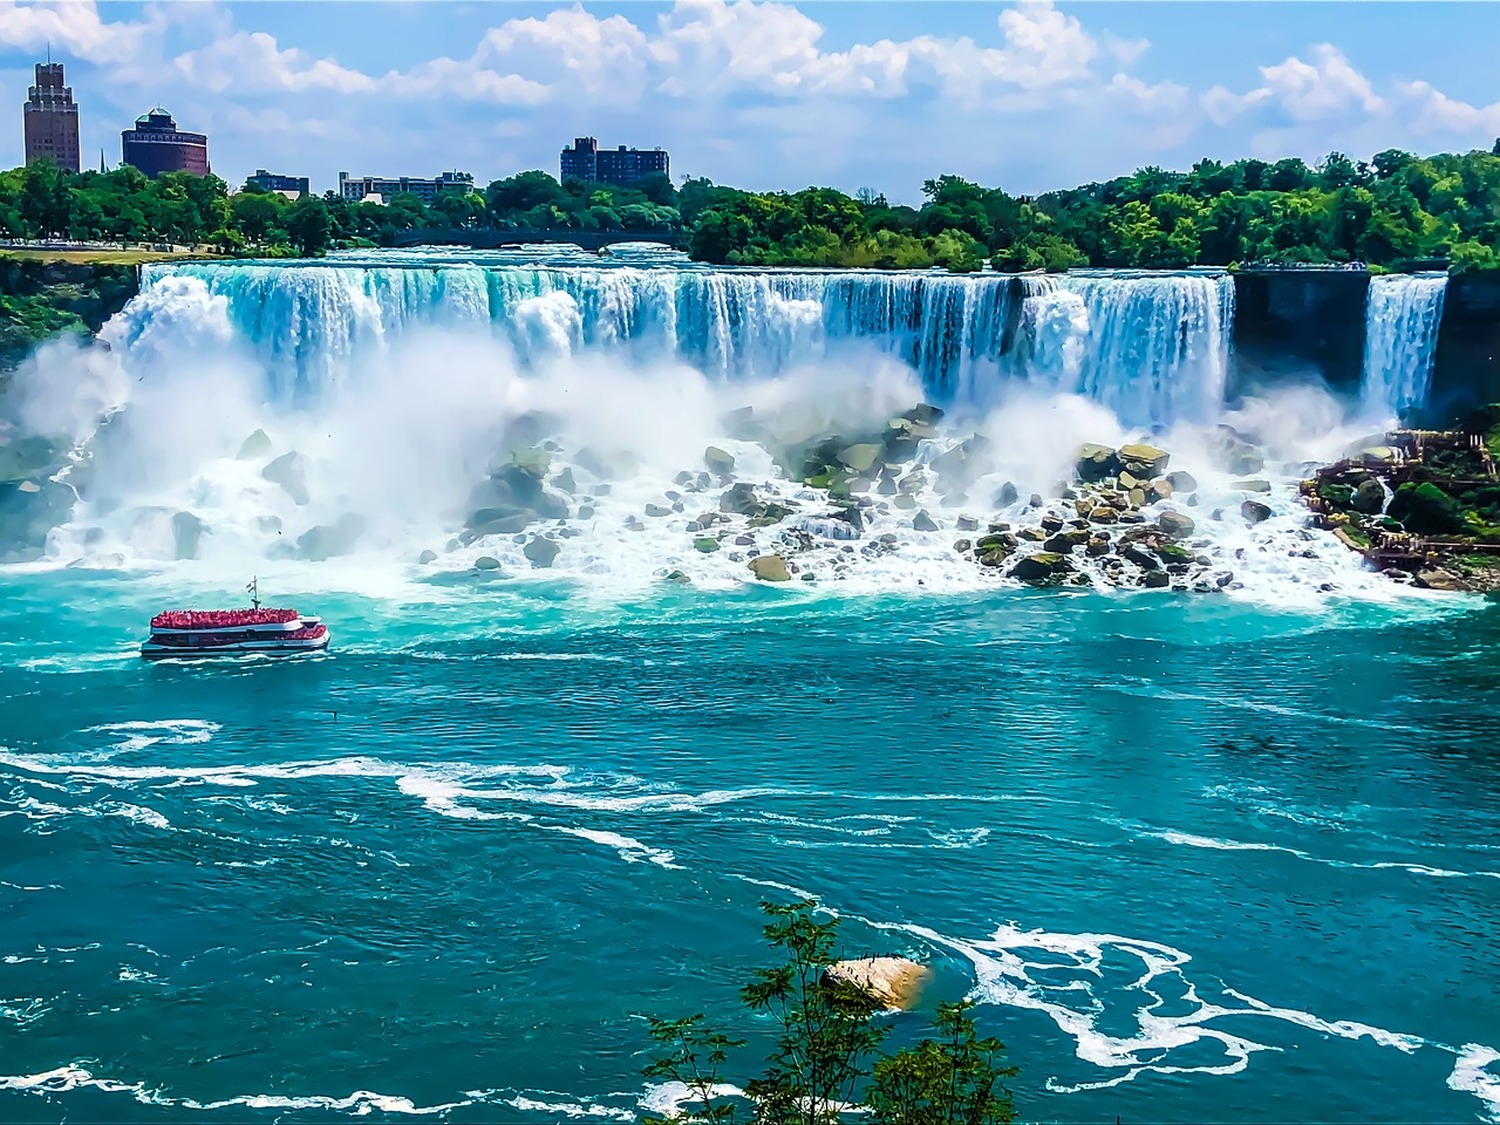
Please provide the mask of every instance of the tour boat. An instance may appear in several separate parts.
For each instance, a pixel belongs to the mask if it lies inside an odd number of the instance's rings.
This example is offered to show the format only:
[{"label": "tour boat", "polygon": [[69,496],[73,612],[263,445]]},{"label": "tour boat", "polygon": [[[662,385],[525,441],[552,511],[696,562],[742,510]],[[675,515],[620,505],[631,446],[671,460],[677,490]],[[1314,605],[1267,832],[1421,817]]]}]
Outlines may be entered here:
[{"label": "tour boat", "polygon": [[141,646],[141,655],[146,658],[191,658],[253,654],[286,655],[323,651],[329,643],[329,631],[318,617],[303,615],[294,610],[261,607],[256,581],[246,588],[252,592],[252,608],[224,610],[174,610],[158,614],[150,621],[150,636]]}]

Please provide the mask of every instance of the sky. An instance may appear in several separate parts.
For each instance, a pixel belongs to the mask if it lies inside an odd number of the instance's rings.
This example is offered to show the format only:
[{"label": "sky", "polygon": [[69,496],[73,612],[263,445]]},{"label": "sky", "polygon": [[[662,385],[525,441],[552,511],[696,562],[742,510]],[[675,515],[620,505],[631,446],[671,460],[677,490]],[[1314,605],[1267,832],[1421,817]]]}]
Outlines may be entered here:
[{"label": "sky", "polygon": [[717,0],[599,4],[461,3],[427,0],[318,2],[22,3],[0,0],[0,83],[14,105],[10,128],[0,127],[0,167],[22,163],[21,103],[48,45],[80,103],[85,164],[120,160],[120,131],[153,105],[168,108],[181,128],[207,132],[213,170],[236,187],[256,168],[311,177],[315,191],[335,187],[338,174],[431,176],[448,169],[468,171],[481,183],[536,167],[558,174],[558,151],[575,136],[594,135],[601,144],[667,148],[675,180],[691,174],[759,191],[824,186],[882,191],[894,201],[920,203],[922,180],[948,172],[1024,194],[1110,178],[1147,165],[1186,169],[1199,157],[1319,158],[1335,150],[1363,159],[1392,146],[1422,153],[1489,148],[1500,132],[1500,3],[1138,2],[1053,3],[1048,0],[787,3]]}]

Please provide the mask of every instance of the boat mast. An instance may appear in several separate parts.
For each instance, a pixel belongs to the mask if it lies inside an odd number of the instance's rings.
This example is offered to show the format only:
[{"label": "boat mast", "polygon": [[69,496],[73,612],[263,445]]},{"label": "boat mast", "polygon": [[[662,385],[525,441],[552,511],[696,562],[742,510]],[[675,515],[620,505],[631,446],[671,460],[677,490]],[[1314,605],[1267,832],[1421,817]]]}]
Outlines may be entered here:
[{"label": "boat mast", "polygon": [[259,610],[261,603],[258,594],[258,576],[251,580],[253,581],[246,588],[252,593],[252,606],[255,610]]}]

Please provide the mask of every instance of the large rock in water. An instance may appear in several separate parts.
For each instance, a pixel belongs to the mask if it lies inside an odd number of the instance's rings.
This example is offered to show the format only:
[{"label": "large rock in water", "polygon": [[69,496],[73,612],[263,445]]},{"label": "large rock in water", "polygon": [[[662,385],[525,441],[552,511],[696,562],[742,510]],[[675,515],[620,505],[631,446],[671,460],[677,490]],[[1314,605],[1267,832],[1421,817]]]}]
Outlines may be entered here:
[{"label": "large rock in water", "polygon": [[535,536],[523,547],[523,554],[531,563],[534,568],[549,568],[562,548],[552,540],[539,536]]},{"label": "large rock in water", "polygon": [[1096,482],[1116,474],[1119,464],[1115,450],[1110,447],[1093,443],[1085,443],[1078,448],[1076,459],[1076,474],[1083,481]]},{"label": "large rock in water", "polygon": [[1272,517],[1273,511],[1269,506],[1261,502],[1250,499],[1246,499],[1241,506],[1242,517],[1250,524],[1258,524]]},{"label": "large rock in water", "polygon": [[264,430],[258,428],[249,435],[242,444],[237,455],[237,460],[256,460],[268,454],[272,448],[271,440]]},{"label": "large rock in water", "polygon": [[907,1010],[915,1006],[923,987],[931,977],[931,970],[916,962],[902,957],[876,957],[835,962],[824,970],[821,981],[825,987],[854,989],[879,1007],[888,1010]]},{"label": "large rock in water", "polygon": [[1195,528],[1195,522],[1189,517],[1184,514],[1174,511],[1165,511],[1158,517],[1157,525],[1164,534],[1174,538],[1181,538],[1191,535]]},{"label": "large rock in water", "polygon": [[320,561],[350,553],[364,530],[366,521],[354,513],[345,513],[335,524],[315,526],[298,538],[296,546],[299,557],[313,561]]},{"label": "large rock in water", "polygon": [[304,506],[310,502],[305,476],[305,459],[295,450],[274,459],[263,468],[261,474],[264,479],[280,486],[293,500],[299,506]]},{"label": "large rock in water", "polygon": [[735,469],[736,461],[734,456],[721,448],[710,445],[705,449],[704,458],[704,463],[711,472],[721,475],[729,474]]},{"label": "large rock in water", "polygon": [[771,554],[759,556],[751,560],[748,565],[750,570],[754,573],[756,578],[762,581],[779,582],[790,581],[790,574],[784,559],[780,555]]},{"label": "large rock in water", "polygon": [[1432,567],[1418,571],[1413,582],[1419,588],[1441,591],[1460,592],[1469,590],[1470,586],[1456,574],[1440,568]]},{"label": "large rock in water", "polygon": [[1054,552],[1037,552],[1017,559],[1008,572],[1010,576],[1027,583],[1040,584],[1060,578],[1072,570],[1072,566],[1066,557]]},{"label": "large rock in water", "polygon": [[1138,478],[1149,479],[1163,475],[1166,469],[1170,456],[1167,452],[1145,444],[1137,443],[1121,446],[1116,454],[1121,466]]}]

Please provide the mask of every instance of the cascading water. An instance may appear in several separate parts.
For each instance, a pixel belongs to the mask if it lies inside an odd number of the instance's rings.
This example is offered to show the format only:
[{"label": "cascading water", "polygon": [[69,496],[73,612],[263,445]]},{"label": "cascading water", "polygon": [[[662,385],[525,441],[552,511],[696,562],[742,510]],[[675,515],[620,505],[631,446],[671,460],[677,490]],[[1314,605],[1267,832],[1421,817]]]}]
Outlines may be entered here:
[{"label": "cascading water", "polygon": [[1234,286],[1226,276],[1071,276],[1054,279],[857,272],[766,272],[625,266],[482,265],[450,263],[432,266],[346,265],[295,266],[202,264],[146,267],[147,288],[175,276],[196,278],[228,305],[229,316],[271,371],[271,397],[297,403],[350,376],[366,356],[416,327],[486,327],[509,339],[524,359],[542,352],[588,348],[627,355],[638,362],[682,361],[715,378],[771,378],[856,342],[896,356],[916,370],[929,397],[946,404],[983,407],[1008,383],[1021,379],[1102,402],[1129,424],[1157,427],[1213,417],[1223,401]]},{"label": "cascading water", "polygon": [[1397,421],[1425,405],[1430,387],[1447,281],[1446,273],[1378,276],[1370,279],[1366,305],[1366,331],[1361,392],[1362,405],[1368,413]]}]

